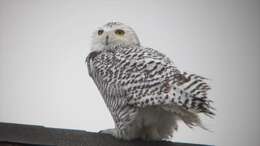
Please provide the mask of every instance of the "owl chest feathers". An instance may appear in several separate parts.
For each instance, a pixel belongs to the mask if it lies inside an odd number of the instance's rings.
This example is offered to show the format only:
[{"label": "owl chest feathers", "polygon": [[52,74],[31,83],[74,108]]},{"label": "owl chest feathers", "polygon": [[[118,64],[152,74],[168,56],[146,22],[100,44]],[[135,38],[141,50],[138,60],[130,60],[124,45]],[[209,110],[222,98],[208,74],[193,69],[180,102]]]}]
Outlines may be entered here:
[{"label": "owl chest feathers", "polygon": [[135,55],[134,54],[134,50],[137,54],[136,49],[129,48],[125,48],[125,51],[124,49],[115,47],[98,52],[91,52],[87,58],[86,63],[87,61],[90,76],[95,80],[97,80],[94,78],[99,78],[104,82],[108,84],[116,84],[121,81],[127,79],[125,78],[130,78],[130,74],[135,70],[137,64],[133,64],[133,61],[131,61]]},{"label": "owl chest feathers", "polygon": [[[174,73],[171,66],[166,66],[171,63],[165,56],[159,53],[154,50],[147,48],[137,47],[127,48],[123,48],[117,47],[119,48],[114,48],[108,49],[98,52],[94,52],[90,53],[87,59],[89,73],[100,90],[103,90],[100,92],[108,94],[108,91],[112,95],[111,91],[106,90],[110,88],[121,89],[119,88],[124,87],[129,90],[137,92],[138,90],[131,88],[140,87],[138,88],[145,86],[149,84],[153,84],[153,82],[157,82],[166,78],[171,78]],[[122,94],[120,89],[119,93]],[[165,65],[161,65],[162,62]]]}]

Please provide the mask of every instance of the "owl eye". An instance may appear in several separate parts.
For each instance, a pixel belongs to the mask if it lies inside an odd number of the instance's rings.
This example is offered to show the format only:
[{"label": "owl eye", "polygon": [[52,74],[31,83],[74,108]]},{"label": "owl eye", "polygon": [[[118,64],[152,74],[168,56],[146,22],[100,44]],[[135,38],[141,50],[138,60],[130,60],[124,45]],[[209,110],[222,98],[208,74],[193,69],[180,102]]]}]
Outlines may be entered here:
[{"label": "owl eye", "polygon": [[105,30],[100,29],[102,30],[98,30],[98,35],[102,35],[104,31]]},{"label": "owl eye", "polygon": [[115,34],[118,35],[122,36],[123,35],[125,34],[125,31],[121,29],[117,29],[116,31],[115,29]]}]

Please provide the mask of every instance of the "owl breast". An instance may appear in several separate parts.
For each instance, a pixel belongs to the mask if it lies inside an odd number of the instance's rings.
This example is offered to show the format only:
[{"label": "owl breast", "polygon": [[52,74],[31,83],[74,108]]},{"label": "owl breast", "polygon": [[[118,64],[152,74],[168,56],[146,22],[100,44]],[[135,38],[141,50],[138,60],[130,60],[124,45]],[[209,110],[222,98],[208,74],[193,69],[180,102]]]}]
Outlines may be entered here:
[{"label": "owl breast", "polygon": [[114,50],[104,50],[104,51],[96,53],[89,54],[86,61],[87,61],[89,73],[99,90],[112,116],[115,122],[116,126],[121,129],[129,124],[134,118],[132,117],[136,114],[136,109],[128,105],[126,91],[121,88],[120,83],[124,78],[125,80],[128,75],[125,74],[125,71],[128,67],[129,61],[119,59],[120,55]]}]

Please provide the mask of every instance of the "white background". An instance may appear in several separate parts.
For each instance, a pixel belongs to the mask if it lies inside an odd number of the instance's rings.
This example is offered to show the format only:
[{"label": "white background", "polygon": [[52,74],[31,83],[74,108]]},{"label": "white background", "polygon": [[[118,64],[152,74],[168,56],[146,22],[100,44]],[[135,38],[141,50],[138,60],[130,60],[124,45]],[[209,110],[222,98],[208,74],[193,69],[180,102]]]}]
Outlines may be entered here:
[{"label": "white background", "polygon": [[210,78],[213,89],[210,93],[217,109],[217,115],[215,119],[203,118],[206,126],[215,132],[208,132],[198,128],[191,130],[181,123],[173,141],[189,142],[232,146],[245,145],[257,146],[260,142],[259,94],[260,52],[260,1],[205,0],[175,1],[171,0],[165,1],[143,1],[139,0],[119,1],[93,1],[17,0],[0,0],[0,122],[7,122],[42,125],[46,126],[94,131],[113,127],[113,121],[96,87],[88,74],[84,60],[89,51],[92,32],[98,27],[112,20],[120,21],[133,27],[140,38],[142,45],[155,48],[172,58],[179,69],[195,73]]}]

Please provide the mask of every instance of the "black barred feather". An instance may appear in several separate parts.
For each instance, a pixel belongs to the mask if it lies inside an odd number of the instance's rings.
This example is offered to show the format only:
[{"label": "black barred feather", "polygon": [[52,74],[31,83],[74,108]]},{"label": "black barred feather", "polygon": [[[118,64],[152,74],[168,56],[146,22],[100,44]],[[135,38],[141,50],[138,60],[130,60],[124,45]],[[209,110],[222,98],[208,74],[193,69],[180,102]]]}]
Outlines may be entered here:
[{"label": "black barred feather", "polygon": [[[209,116],[215,116],[214,109],[211,104],[213,102],[207,98],[207,93],[210,88],[206,81],[207,79],[196,74],[182,73],[178,70],[170,59],[161,53],[153,49],[137,46],[125,48],[120,46],[118,47],[110,48],[97,53],[91,53],[87,59],[89,69],[89,73],[95,82],[101,93],[116,122],[117,127],[122,127],[127,123],[131,123],[138,112],[138,109],[153,106],[159,106],[168,111],[176,112],[186,124],[190,126],[199,125],[199,120],[196,114],[199,113],[203,113]],[[175,111],[179,108],[178,112]]]}]

